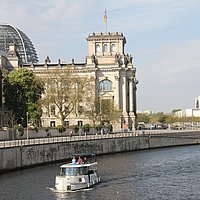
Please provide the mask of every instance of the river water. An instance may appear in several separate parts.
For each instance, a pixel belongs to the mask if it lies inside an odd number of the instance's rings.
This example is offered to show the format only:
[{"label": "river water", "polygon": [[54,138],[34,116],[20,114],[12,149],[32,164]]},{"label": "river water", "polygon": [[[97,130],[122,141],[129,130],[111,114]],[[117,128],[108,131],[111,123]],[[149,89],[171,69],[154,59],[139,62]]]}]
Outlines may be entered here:
[{"label": "river water", "polygon": [[63,194],[58,194],[53,191],[55,177],[59,172],[59,165],[63,163],[51,164],[45,166],[32,168],[0,175],[0,200],[58,200],[62,199],[71,200],[151,200],[181,200],[200,200],[200,146],[196,145],[197,146],[190,146],[167,148],[130,152],[111,155],[101,156],[98,157],[99,167],[99,172],[102,180],[101,183],[90,189]]}]

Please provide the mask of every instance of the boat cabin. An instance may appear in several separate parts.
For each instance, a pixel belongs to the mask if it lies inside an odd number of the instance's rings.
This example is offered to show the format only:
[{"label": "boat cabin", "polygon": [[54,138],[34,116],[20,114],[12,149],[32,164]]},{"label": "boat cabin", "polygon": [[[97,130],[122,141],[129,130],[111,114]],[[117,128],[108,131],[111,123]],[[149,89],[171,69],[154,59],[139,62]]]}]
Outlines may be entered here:
[{"label": "boat cabin", "polygon": [[60,176],[72,176],[87,175],[92,174],[97,171],[97,167],[96,156],[95,154],[73,154],[72,157],[72,162],[67,164],[62,165],[60,171]]},{"label": "boat cabin", "polygon": [[86,175],[93,174],[96,170],[97,172],[97,163],[92,163],[94,164],[85,164],[81,165],[77,164],[66,164],[61,166],[60,172],[60,176],[75,176]]}]

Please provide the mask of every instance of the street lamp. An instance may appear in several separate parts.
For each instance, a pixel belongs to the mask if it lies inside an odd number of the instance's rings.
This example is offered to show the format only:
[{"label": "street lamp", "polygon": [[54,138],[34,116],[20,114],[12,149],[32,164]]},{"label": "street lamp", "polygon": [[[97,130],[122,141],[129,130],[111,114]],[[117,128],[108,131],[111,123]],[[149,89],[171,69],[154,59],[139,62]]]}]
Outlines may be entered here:
[{"label": "street lamp", "polygon": [[27,141],[29,139],[28,136],[28,112],[26,112],[27,118]]},{"label": "street lamp", "polygon": [[122,133],[124,133],[124,116],[122,114],[121,119],[121,123]]}]

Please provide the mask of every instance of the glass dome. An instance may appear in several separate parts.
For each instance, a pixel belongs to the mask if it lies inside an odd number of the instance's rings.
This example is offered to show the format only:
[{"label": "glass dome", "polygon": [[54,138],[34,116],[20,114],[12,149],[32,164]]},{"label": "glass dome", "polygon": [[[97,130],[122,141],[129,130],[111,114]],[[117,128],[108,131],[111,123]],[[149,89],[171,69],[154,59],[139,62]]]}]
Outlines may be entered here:
[{"label": "glass dome", "polygon": [[9,44],[11,43],[15,43],[16,45],[16,51],[17,51],[21,61],[23,64],[26,63],[37,63],[38,61],[38,59],[36,51],[32,43],[28,37],[20,30],[13,26],[9,24],[0,24],[0,54],[2,54],[6,55],[7,52],[9,48]]}]

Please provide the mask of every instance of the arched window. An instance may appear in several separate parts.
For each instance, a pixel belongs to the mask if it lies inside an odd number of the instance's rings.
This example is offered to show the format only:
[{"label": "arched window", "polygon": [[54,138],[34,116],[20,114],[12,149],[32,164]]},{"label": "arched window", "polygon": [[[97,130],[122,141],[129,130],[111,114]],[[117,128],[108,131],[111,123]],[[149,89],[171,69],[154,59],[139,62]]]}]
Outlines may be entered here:
[{"label": "arched window", "polygon": [[111,52],[115,52],[116,50],[115,44],[112,44],[111,47]]},{"label": "arched window", "polygon": [[96,44],[95,49],[96,53],[99,53],[100,51],[100,45],[98,44]]},{"label": "arched window", "polygon": [[105,44],[103,46],[103,52],[108,52],[108,46],[109,45]]},{"label": "arched window", "polygon": [[100,91],[112,91],[113,90],[112,86],[112,82],[111,81],[106,79],[107,80],[104,80],[99,83],[99,87]]}]

